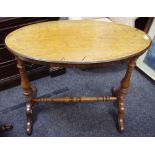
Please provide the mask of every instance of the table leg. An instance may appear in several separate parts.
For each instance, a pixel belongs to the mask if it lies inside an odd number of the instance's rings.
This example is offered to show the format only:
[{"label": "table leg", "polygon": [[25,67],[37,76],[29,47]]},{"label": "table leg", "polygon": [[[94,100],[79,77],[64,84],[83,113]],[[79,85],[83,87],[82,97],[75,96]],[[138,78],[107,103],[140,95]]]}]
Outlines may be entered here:
[{"label": "table leg", "polygon": [[124,131],[124,114],[125,110],[124,105],[125,96],[127,95],[127,91],[130,85],[130,81],[132,73],[136,64],[136,62],[137,58],[133,58],[129,61],[126,73],[124,77],[121,81],[121,83],[119,89],[118,89],[116,94],[117,96],[117,102],[116,100],[118,111],[118,118],[117,116],[118,122],[118,128],[120,132]]},{"label": "table leg", "polygon": [[32,131],[32,99],[34,96],[35,94],[36,96],[36,90],[37,92],[36,88],[31,86],[27,75],[26,72],[24,64],[24,62],[18,58],[17,59],[17,67],[18,67],[21,79],[21,86],[23,90],[26,102],[26,108],[27,124],[27,130],[26,130],[28,135],[31,135]]}]

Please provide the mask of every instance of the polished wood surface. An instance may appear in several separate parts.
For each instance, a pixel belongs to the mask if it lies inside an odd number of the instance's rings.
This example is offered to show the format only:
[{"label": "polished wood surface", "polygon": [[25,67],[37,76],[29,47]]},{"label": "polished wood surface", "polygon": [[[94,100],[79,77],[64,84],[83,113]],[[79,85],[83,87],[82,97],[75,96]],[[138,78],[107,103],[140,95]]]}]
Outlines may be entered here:
[{"label": "polished wood surface", "polygon": [[137,55],[144,51],[150,45],[151,41],[150,37],[144,32],[135,28],[127,26],[111,23],[99,21],[53,21],[51,22],[46,22],[35,24],[21,28],[11,33],[6,37],[5,42],[6,46],[16,55],[32,60],[56,63],[76,63],[80,64],[109,62],[123,59]]}]

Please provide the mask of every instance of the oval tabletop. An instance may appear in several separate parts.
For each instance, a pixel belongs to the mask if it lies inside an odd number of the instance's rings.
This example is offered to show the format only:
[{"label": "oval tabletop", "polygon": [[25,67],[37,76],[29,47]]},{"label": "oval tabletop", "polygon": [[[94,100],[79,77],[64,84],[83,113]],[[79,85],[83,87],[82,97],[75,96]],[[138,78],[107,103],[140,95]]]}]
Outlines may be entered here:
[{"label": "oval tabletop", "polygon": [[107,22],[97,21],[51,21],[31,25],[20,28],[14,31],[7,36],[5,40],[5,43],[8,49],[16,55],[27,59],[55,63],[76,63],[80,64],[87,63],[101,63],[115,61],[125,59],[134,56],[139,55],[143,52],[150,46],[151,40],[149,36],[144,32],[135,28],[128,26],[111,23]]}]

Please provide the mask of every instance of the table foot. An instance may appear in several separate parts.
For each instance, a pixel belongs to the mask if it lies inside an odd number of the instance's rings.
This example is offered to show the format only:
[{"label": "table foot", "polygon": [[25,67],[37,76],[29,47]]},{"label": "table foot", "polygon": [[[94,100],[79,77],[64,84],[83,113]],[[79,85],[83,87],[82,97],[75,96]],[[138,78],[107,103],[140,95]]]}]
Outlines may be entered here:
[{"label": "table foot", "polygon": [[[32,133],[33,126],[33,122],[32,118],[33,120],[32,113],[32,105],[33,107],[32,101],[28,101],[30,102],[26,103],[26,108],[27,122],[27,129],[26,130],[28,135],[31,135]],[[31,98],[31,99],[36,97],[37,95],[37,88],[35,86],[31,86],[32,93],[30,94]]]},{"label": "table foot", "polygon": [[[124,103],[122,102],[120,102],[117,100],[113,102],[114,106],[116,106],[118,110],[117,123],[119,132],[123,132],[124,130]],[[118,97],[118,93],[119,93],[118,89],[117,89],[114,87],[113,86],[111,90],[112,92],[112,96],[117,97]]]},{"label": "table foot", "polygon": [[125,111],[124,107],[124,103],[120,103],[118,106],[118,115],[117,122],[118,120],[117,124],[118,122],[118,129],[120,133],[121,131],[121,134],[124,130],[124,111]]},{"label": "table foot", "polygon": [[26,130],[28,135],[31,135],[32,133],[32,103],[26,103],[26,112],[27,122],[26,126],[27,124]]},{"label": "table foot", "polygon": [[124,120],[120,118],[119,120],[118,118],[118,128],[119,132],[123,133],[124,131]]}]

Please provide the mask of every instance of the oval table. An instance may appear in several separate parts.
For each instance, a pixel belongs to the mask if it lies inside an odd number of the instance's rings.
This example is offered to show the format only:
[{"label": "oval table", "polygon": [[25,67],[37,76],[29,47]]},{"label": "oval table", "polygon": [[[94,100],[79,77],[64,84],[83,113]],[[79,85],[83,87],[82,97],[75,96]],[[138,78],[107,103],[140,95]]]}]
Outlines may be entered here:
[{"label": "oval table", "polygon": [[[5,42],[6,46],[15,56],[17,60],[17,66],[19,70],[21,78],[21,85],[23,89],[26,100],[27,129],[27,133],[29,136],[32,132],[32,105],[37,102],[64,102],[68,103],[73,102],[85,102],[108,101],[112,101],[117,104],[118,113],[117,117],[118,123],[118,127],[119,131],[124,131],[124,102],[126,94],[130,84],[131,75],[134,69],[137,58],[147,50],[151,43],[150,37],[144,32],[140,30],[128,26],[111,23],[100,21],[84,21],[60,21],[44,22],[23,27],[16,30],[11,33],[6,37]],[[36,88],[31,86],[28,78],[26,72],[24,65],[24,61],[39,64],[47,64],[51,66],[58,67],[100,67],[105,65],[110,64],[121,62],[127,62],[128,64],[127,70],[124,77],[121,81],[119,89],[112,88],[112,96],[99,96],[95,97],[87,96],[73,97],[51,98],[36,98]]]}]

